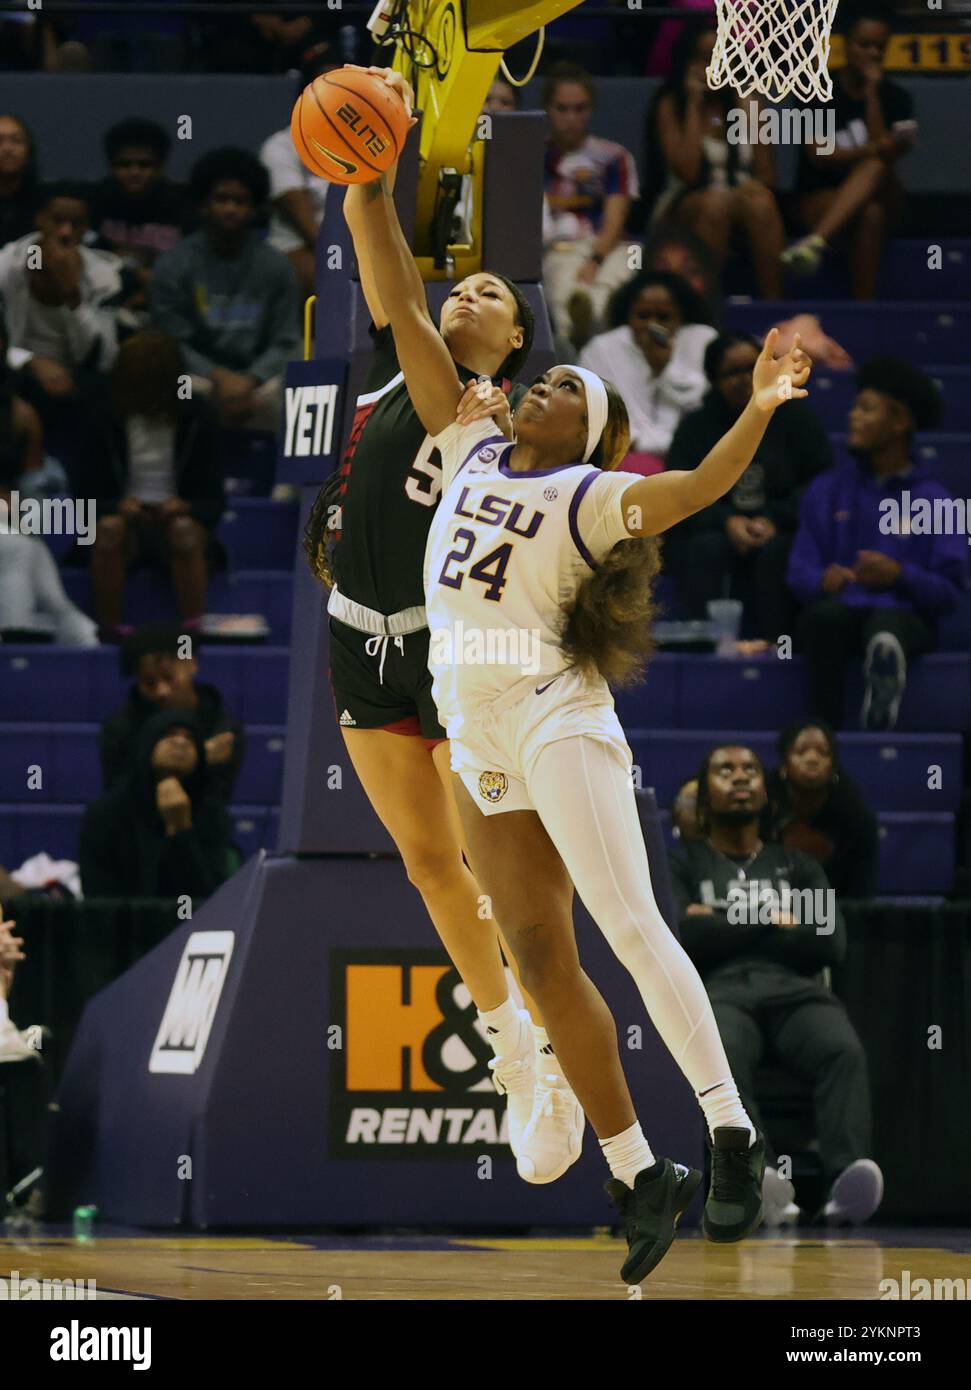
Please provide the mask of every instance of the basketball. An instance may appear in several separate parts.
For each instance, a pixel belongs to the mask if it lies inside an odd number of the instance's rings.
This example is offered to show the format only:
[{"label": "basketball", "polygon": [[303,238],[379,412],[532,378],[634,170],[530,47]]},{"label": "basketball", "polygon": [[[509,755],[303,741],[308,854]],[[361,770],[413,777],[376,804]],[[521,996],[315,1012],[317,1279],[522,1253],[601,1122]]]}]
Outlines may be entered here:
[{"label": "basketball", "polygon": [[319,76],[304,89],[294,107],[291,120],[292,139],[300,159],[312,173],[334,183],[346,185],[369,182],[377,178],[398,159],[409,128],[409,120],[404,103],[384,82],[369,73],[343,68]]}]

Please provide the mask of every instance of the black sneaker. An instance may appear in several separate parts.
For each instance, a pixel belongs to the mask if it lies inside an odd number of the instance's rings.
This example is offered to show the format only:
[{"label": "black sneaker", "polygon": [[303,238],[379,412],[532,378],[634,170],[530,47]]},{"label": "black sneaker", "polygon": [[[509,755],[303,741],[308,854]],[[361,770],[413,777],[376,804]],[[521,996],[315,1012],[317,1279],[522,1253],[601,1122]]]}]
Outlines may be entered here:
[{"label": "black sneaker", "polygon": [[717,1243],[731,1243],[742,1239],[757,1228],[762,1219],[762,1186],[766,1159],[764,1141],[760,1135],[750,1146],[750,1130],[742,1127],[717,1127],[714,1131],[714,1144],[707,1142],[711,1160],[711,1184],[703,1215],[703,1232],[708,1239]]},{"label": "black sneaker", "polygon": [[606,1184],[606,1191],[624,1217],[629,1254],[621,1270],[621,1279],[628,1284],[638,1284],[655,1268],[673,1242],[678,1221],[691,1202],[702,1180],[702,1175],[698,1170],[664,1159],[637,1174],[633,1189],[618,1179],[611,1178]]}]

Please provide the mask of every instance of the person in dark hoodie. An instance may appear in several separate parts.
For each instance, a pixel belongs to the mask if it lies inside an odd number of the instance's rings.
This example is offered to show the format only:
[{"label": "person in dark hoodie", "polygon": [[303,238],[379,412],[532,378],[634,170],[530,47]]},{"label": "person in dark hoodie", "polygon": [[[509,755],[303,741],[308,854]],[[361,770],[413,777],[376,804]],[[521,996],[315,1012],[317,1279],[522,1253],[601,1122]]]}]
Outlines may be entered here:
[{"label": "person in dark hoodie", "polygon": [[79,479],[82,492],[97,499],[97,533],[90,560],[96,617],[106,635],[116,634],[121,621],[127,572],[137,564],[153,564],[169,571],[182,618],[196,621],[205,610],[209,571],[224,563],[224,550],[214,534],[225,504],[219,426],[209,402],[192,397],[179,346],[169,335],[146,329],[123,344],[111,373],[106,408],[92,413],[82,437]]},{"label": "person in dark hoodie", "polygon": [[808,659],[811,711],[838,729],[842,724],[845,675],[850,663],[862,654],[865,686],[860,722],[864,730],[894,729],[906,683],[908,662],[936,646],[936,620],[954,609],[966,580],[968,539],[953,513],[964,509],[912,456],[915,431],[934,428],[941,412],[938,392],[926,374],[899,358],[883,355],[865,364],[857,377],[857,396],[849,417],[848,448],[852,458],[815,479],[806,492],[788,565],[788,584],[806,606],[797,635]]},{"label": "person in dark hoodie", "polygon": [[879,848],[877,820],[857,785],[840,766],[836,734],[824,720],[804,719],[792,723],[779,734],[778,747],[779,767],[770,775],[769,790],[773,837],[785,846],[806,852],[819,862],[838,897],[861,899],[872,897],[877,891]]},{"label": "person in dark hoodie", "polygon": [[225,809],[210,789],[204,737],[197,716],[184,710],[165,710],[146,720],[137,733],[127,776],[87,808],[81,822],[79,852],[82,887],[86,898],[173,897],[188,895],[195,900],[210,896],[233,872],[238,857],[230,841],[230,823]]},{"label": "person in dark hoodie", "polygon": [[142,629],[124,641],[120,654],[122,675],[135,677],[124,704],[102,723],[99,740],[104,786],[108,790],[124,779],[133,757],[134,746],[142,726],[160,711],[181,710],[193,712],[204,738],[211,787],[223,802],[230,801],[245,752],[244,726],[229,714],[217,687],[197,680],[199,665],[193,653],[193,639],[174,624],[155,624]]},{"label": "person in dark hoodie", "polygon": [[212,151],[196,162],[191,174],[190,193],[201,214],[202,228],[156,261],[151,292],[152,321],[180,342],[196,392],[212,394],[223,425],[276,431],[282,409],[284,372],[287,362],[300,356],[297,278],[287,258],[260,238],[255,225],[269,198],[269,176],[257,158],[246,150],[230,147]]},{"label": "person in dark hoodie", "polygon": [[[752,462],[724,498],[700,512],[665,539],[665,564],[677,580],[693,617],[704,618],[709,600],[732,596],[743,601],[752,635],[770,642],[792,629],[793,604],[785,584],[786,566],[799,515],[800,500],[807,485],[833,461],[825,429],[808,401],[791,401],[785,411],[776,411]],[[699,408],[683,417],[672,439],[665,461],[668,469],[693,471],[745,408],[752,391],[752,369],[761,349],[755,339],[743,333],[717,336],[705,349],[704,372],[711,387]]]},{"label": "person in dark hoodie", "polygon": [[[847,940],[842,914],[819,863],[808,855],[763,838],[762,822],[768,805],[765,771],[758,756],[746,746],[724,745],[711,749],[698,771],[697,814],[700,838],[675,847],[670,862],[682,944],[701,973],[746,1111],[765,1134],[754,1092],[755,1072],[765,1055],[813,1085],[820,1156],[829,1191],[818,1218],[829,1224],[855,1224],[871,1217],[882,1199],[883,1178],[872,1157],[871,1104],[866,1053],[842,1003],[819,979],[820,971],[844,958]],[[795,1217],[793,1185],[768,1160],[762,1188],[766,1225],[784,1224]]]},{"label": "person in dark hoodie", "polygon": [[159,255],[174,248],[182,238],[189,212],[186,190],[165,177],[165,167],[171,146],[169,134],[156,122],[133,116],[110,127],[104,138],[104,148],[111,174],[92,189],[91,224],[98,246],[118,254],[133,269],[137,282],[124,307],[147,313],[147,297],[153,266]]}]

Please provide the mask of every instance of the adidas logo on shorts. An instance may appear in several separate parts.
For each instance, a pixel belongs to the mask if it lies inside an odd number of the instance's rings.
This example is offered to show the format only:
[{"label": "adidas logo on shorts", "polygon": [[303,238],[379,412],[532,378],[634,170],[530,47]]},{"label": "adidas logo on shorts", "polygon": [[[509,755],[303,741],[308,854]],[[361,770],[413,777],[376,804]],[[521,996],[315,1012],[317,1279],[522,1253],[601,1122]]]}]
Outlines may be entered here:
[{"label": "adidas logo on shorts", "polygon": [[339,724],[342,726],[356,726],[356,721],[345,707],[339,718]]}]

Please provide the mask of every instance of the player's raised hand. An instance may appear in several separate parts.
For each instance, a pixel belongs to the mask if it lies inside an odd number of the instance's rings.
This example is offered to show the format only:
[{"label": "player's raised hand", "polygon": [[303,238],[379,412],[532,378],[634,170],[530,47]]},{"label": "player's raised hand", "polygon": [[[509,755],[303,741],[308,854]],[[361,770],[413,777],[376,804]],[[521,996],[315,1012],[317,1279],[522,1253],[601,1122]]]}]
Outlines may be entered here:
[{"label": "player's raised hand", "polygon": [[515,438],[510,407],[508,398],[500,388],[487,379],[469,382],[458,404],[456,418],[456,422],[463,426],[485,418],[494,418],[497,426],[507,440]]},{"label": "player's raised hand", "polygon": [[779,338],[778,328],[772,328],[767,335],[760,355],[753,370],[753,400],[758,409],[770,414],[783,402],[808,396],[808,392],[803,388],[810,377],[811,360],[801,347],[800,334],[795,334],[789,351],[777,360],[775,353]]},{"label": "player's raised hand", "polygon": [[411,124],[415,124],[417,119],[413,117],[414,93],[413,88],[407,79],[402,73],[390,68],[384,68],[376,66],[365,66],[346,63],[345,67],[352,70],[365,72],[380,79],[400,96],[405,106],[407,114],[411,120]]}]

